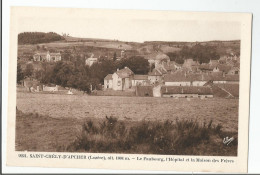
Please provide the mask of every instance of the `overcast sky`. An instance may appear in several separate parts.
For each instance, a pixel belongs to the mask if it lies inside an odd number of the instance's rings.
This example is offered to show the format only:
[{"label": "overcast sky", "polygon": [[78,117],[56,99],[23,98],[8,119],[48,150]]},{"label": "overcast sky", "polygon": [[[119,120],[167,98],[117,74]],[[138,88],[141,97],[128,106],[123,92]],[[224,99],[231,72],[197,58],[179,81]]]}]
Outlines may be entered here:
[{"label": "overcast sky", "polygon": [[19,22],[19,32],[33,31],[46,32],[67,33],[75,37],[76,37],[111,39],[116,39],[124,41],[135,41],[139,42],[148,41],[198,41],[221,40],[240,40],[241,27],[239,22],[220,20],[216,21],[210,20],[192,20],[160,19],[142,19],[127,17],[125,18],[106,15],[102,16],[103,17],[97,16],[93,17],[89,16],[69,15],[65,16],[56,14],[56,15],[47,14],[42,16],[42,12],[40,16],[35,15],[23,17]]}]

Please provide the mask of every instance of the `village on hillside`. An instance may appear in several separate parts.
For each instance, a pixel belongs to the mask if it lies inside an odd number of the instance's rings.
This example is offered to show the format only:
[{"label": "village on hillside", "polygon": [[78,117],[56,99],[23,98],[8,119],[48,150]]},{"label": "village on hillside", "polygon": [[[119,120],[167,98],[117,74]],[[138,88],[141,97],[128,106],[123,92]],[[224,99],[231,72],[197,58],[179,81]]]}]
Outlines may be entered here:
[{"label": "village on hillside", "polygon": [[[201,99],[214,97],[235,98],[239,97],[239,82],[240,62],[240,58],[233,53],[223,56],[218,60],[210,60],[209,63],[203,63],[201,64],[197,61],[195,61],[191,58],[185,59],[183,64],[179,64],[171,60],[166,54],[159,52],[154,53],[145,56],[149,63],[149,66],[153,68],[146,74],[135,74],[130,68],[126,67],[119,69],[113,73],[107,75],[104,79],[104,83],[101,90],[92,89],[91,86],[92,95],[103,95],[138,96],[164,97],[183,98],[201,98]],[[28,91],[35,92],[45,91],[46,92],[67,92],[67,94],[73,94],[72,88],[66,88],[56,85],[49,86],[41,84],[40,82],[31,78],[27,78],[23,80],[23,86],[27,87]],[[57,62],[62,60],[60,53],[51,53],[48,51],[41,53],[35,53],[33,56],[33,62],[40,62],[44,61],[49,62]],[[85,65],[90,67],[94,64],[98,62],[99,59],[94,57],[92,53],[91,56],[85,60]],[[117,60],[123,59],[125,56],[125,52],[123,49],[120,56]]]},{"label": "village on hillside", "polygon": [[20,34],[18,49],[18,76],[17,83],[22,85],[26,91],[37,93],[43,92],[47,93],[72,94],[85,94],[103,96],[136,96],[159,97],[188,98],[210,98],[214,97],[231,98],[239,98],[240,51],[240,40],[222,41],[188,42],[182,42],[146,41],[142,43],[113,40],[92,39],[76,38],[68,36],[61,36],[55,33],[24,32]]},{"label": "village on hillside", "polygon": [[229,98],[239,97],[239,58],[235,55],[231,55],[223,57],[218,60],[212,60],[207,64],[200,64],[192,59],[186,59],[183,65],[182,65],[170,60],[168,56],[159,52],[156,56],[149,59],[149,63],[151,64],[155,63],[155,68],[146,75],[141,75],[135,74],[127,67],[117,71],[112,74],[108,74],[104,79],[104,91],[135,91],[137,96],[169,97],[182,98],[191,98],[195,97],[206,98],[211,98],[215,96],[219,96]]}]

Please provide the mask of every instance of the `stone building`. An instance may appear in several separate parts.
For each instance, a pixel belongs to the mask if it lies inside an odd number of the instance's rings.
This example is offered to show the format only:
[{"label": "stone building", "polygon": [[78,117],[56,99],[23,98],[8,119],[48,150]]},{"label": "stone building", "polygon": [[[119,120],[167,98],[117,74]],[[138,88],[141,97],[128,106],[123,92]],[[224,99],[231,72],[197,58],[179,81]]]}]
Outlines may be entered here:
[{"label": "stone building", "polygon": [[35,61],[41,61],[54,62],[61,61],[61,54],[59,53],[51,53],[48,51],[45,53],[37,53],[33,55],[34,62]]}]

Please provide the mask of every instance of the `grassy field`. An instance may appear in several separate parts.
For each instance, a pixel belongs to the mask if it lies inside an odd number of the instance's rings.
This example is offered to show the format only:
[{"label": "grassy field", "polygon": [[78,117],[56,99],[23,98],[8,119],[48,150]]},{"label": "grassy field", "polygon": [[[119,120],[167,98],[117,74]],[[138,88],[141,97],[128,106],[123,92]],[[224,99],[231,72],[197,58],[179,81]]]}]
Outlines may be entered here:
[{"label": "grassy field", "polygon": [[201,124],[213,120],[213,125],[221,124],[224,131],[233,132],[237,132],[238,128],[238,99],[229,99],[217,98],[200,100],[202,99],[191,99],[191,102],[184,99],[161,98],[145,97],[130,97],[108,96],[69,95],[59,94],[42,94],[23,92],[17,92],[17,108],[23,112],[28,113],[37,113],[41,115],[48,116],[55,118],[70,118],[83,119],[92,118],[101,119],[107,116],[112,116],[117,117],[121,120],[134,121],[140,121],[144,120],[151,121],[163,121],[167,120],[174,121],[177,119],[184,120],[189,120],[191,119],[197,121]]},{"label": "grassy field", "polygon": [[[181,120],[174,123],[168,120],[163,122],[155,121],[151,122],[143,121],[129,121],[125,120],[119,121],[118,119],[111,117],[101,119],[91,118],[86,119],[64,118],[54,118],[36,113],[23,113],[17,109],[16,124],[16,151],[22,151],[69,152],[91,152],[114,153],[155,154],[178,155],[234,156],[237,156],[237,132],[230,132],[222,131],[221,125],[213,125],[211,121],[202,125],[195,121],[191,120]],[[222,143],[222,139],[227,136],[234,137],[234,141],[227,145]]]},{"label": "grassy field", "polygon": [[[106,152],[129,153],[156,154],[197,155],[202,155],[237,156],[238,111],[238,99],[227,99],[217,98],[201,100],[192,98],[190,102],[185,99],[142,97],[100,96],[33,93],[18,91],[17,97],[16,136],[16,150],[23,151],[41,151],[82,152]],[[228,136],[236,139],[229,145],[223,145],[223,138]]]}]

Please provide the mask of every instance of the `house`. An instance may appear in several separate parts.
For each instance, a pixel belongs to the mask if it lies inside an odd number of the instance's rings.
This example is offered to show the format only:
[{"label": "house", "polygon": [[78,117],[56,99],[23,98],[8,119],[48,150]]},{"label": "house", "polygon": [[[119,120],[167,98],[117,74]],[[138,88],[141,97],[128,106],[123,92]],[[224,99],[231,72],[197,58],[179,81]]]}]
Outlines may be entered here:
[{"label": "house", "polygon": [[163,73],[159,70],[157,69],[153,69],[153,71],[148,73],[148,79],[150,82],[150,84],[156,84],[154,83],[158,82],[162,81],[162,77]]},{"label": "house", "polygon": [[229,74],[227,75],[225,75],[225,80],[227,84],[239,84],[239,74],[233,74],[235,75]]},{"label": "house", "polygon": [[112,83],[113,81],[112,88],[114,90],[126,90],[131,88],[132,86],[132,81],[134,74],[128,67],[124,67],[126,68],[119,70],[118,68],[117,71],[113,74],[112,75]]},{"label": "house", "polygon": [[218,67],[219,71],[225,73],[226,74],[231,70],[232,66],[226,65],[218,65]]},{"label": "house", "polygon": [[239,74],[240,70],[239,67],[232,67],[228,72],[227,74],[233,75],[238,74]]},{"label": "house", "polygon": [[88,65],[90,67],[91,66],[98,61],[98,58],[94,58],[94,54],[92,54],[91,57],[86,59],[85,64],[86,65]]},{"label": "house", "polygon": [[145,85],[149,84],[148,83],[148,75],[134,75],[132,81],[132,86]]},{"label": "house", "polygon": [[224,64],[216,64],[216,62],[212,63],[210,64],[212,65],[208,64],[203,64],[198,67],[201,71],[202,72],[207,73],[218,72],[222,72],[226,74],[227,74],[232,67],[232,66]]},{"label": "house", "polygon": [[43,91],[52,92],[59,91],[59,86],[57,85],[50,85],[46,86],[48,85],[43,85]]},{"label": "house", "polygon": [[37,53],[33,55],[34,62],[35,61],[41,61],[54,62],[61,61],[61,54],[59,53],[51,53],[48,51],[45,53]]},{"label": "house", "polygon": [[113,87],[113,80],[112,75],[114,74],[108,74],[104,79],[104,89],[112,89]]},{"label": "house", "polygon": [[194,59],[188,58],[190,59],[185,59],[183,65],[182,66],[183,68],[187,68],[191,70],[193,67],[196,67],[200,64],[198,62],[193,60]]},{"label": "house", "polygon": [[207,82],[211,80],[211,77],[207,74],[188,73],[183,71],[180,71],[172,74],[168,74],[164,76],[165,87],[166,86],[204,86]]},{"label": "house", "polygon": [[126,52],[127,51],[123,50],[121,52],[121,59],[126,58]]},{"label": "house", "polygon": [[212,72],[215,67],[208,64],[203,64],[197,67],[202,71],[200,72]]},{"label": "house", "polygon": [[32,89],[39,91],[42,91],[43,87],[42,89],[42,85],[38,80],[31,78],[28,77],[26,78],[21,81],[22,85],[23,86],[25,87],[27,91],[32,91]]},{"label": "house", "polygon": [[188,76],[191,82],[191,86],[204,86],[207,82],[211,81],[211,79],[210,75],[206,74],[189,74]]},{"label": "house", "polygon": [[203,87],[205,86],[200,87],[196,87],[192,86],[188,87],[187,86],[182,87],[178,86],[163,86],[161,89],[162,97],[182,98],[211,98],[213,97],[213,93],[211,88],[209,87]]},{"label": "house", "polygon": [[218,66],[219,63],[218,60],[212,60],[210,59],[209,65],[214,67]]},{"label": "house", "polygon": [[147,59],[149,60],[147,61],[151,64],[150,65],[154,64],[155,65],[155,69],[156,68],[160,67],[164,62],[168,63],[166,62],[170,62],[170,60],[169,56],[165,55],[167,54],[161,53],[155,52],[157,53],[154,53],[150,54],[144,57]]},{"label": "house", "polygon": [[168,72],[173,72],[182,68],[182,66],[174,61],[171,61],[167,62],[163,62],[162,64],[162,68],[163,68]]},{"label": "house", "polygon": [[164,80],[165,86],[191,86],[191,81],[189,77],[188,77],[186,72],[181,71],[177,71],[171,74],[167,74],[164,76]]},{"label": "house", "polygon": [[218,61],[220,64],[225,64],[230,66],[234,66],[235,63],[240,63],[240,57],[235,55],[232,53],[231,54],[223,56],[222,55]]},{"label": "house", "polygon": [[224,56],[221,56],[219,60],[218,61],[219,64],[226,64],[226,58],[228,57]]},{"label": "house", "polygon": [[220,72],[219,67],[217,66],[215,67],[214,67],[212,71],[215,72]]},{"label": "house", "polygon": [[225,79],[226,75],[226,74],[222,72],[213,72],[215,73],[210,75],[210,80],[215,84],[225,84],[226,82],[226,77]]}]

